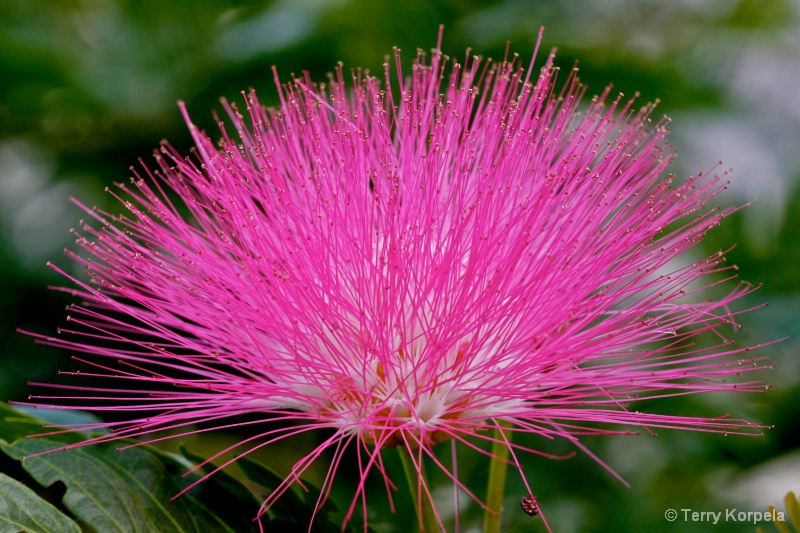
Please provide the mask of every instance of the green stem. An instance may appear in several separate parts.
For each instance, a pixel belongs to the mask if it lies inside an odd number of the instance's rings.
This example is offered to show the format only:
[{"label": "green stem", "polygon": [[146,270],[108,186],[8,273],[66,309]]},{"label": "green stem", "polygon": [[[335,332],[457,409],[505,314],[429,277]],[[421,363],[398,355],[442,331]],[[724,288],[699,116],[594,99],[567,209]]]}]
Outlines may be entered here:
[{"label": "green stem", "polygon": [[427,477],[425,472],[424,463],[419,464],[419,473],[412,459],[409,451],[403,446],[398,446],[398,450],[410,491],[418,517],[420,531],[424,531],[427,533],[438,533],[440,530],[430,499],[427,494],[418,495],[418,489],[422,486],[428,486]]},{"label": "green stem", "polygon": [[486,501],[487,509],[484,516],[484,533],[499,533],[501,513],[504,495],[510,450],[506,442],[510,443],[512,432],[503,432],[503,427],[511,427],[512,423],[501,421],[493,433],[494,440],[491,452],[493,456],[490,467]]}]

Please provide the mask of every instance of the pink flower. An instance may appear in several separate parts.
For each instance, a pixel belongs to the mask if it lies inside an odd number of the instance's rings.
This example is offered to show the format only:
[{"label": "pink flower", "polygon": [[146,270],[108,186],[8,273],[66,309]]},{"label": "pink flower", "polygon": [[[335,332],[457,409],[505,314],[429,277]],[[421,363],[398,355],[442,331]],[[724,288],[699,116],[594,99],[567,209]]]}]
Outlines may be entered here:
[{"label": "pink flower", "polygon": [[[726,187],[721,177],[701,175],[677,185],[665,173],[673,154],[665,141],[668,119],[650,120],[655,107],[603,93],[581,111],[584,90],[572,70],[558,89],[552,53],[540,71],[471,57],[450,64],[436,47],[429,59],[420,53],[408,80],[398,71],[392,86],[388,64],[383,83],[357,70],[349,90],[341,67],[325,85],[303,78],[279,88],[280,108],[263,109],[253,93],[246,96],[246,114],[222,102],[237,135],[225,131],[218,146],[187,120],[197,146],[194,157],[186,159],[165,143],[155,173],[146,168],[116,194],[129,214],[115,215],[85,208],[96,222],[77,233],[80,250],[67,255],[87,268],[88,283],[54,267],[74,282],[84,303],[71,307],[71,328],[43,341],[94,356],[84,361],[95,369],[79,375],[107,378],[108,387],[59,386],[83,401],[37,395],[41,406],[59,398],[60,407],[131,413],[131,422],[107,424],[116,431],[92,442],[204,424],[226,429],[244,423],[232,418],[245,413],[293,422],[249,442],[253,450],[306,431],[328,428],[327,439],[294,467],[281,488],[263,502],[266,510],[327,449],[334,453],[321,497],[327,497],[345,448],[359,449],[361,480],[345,520],[365,501],[364,482],[370,472],[386,477],[380,450],[399,446],[407,449],[417,470],[422,461],[434,462],[473,498],[478,499],[430,449],[448,439],[487,454],[475,442],[496,439],[489,430],[510,423],[508,431],[567,439],[583,450],[579,435],[630,433],[630,427],[685,429],[716,432],[750,432],[744,420],[651,414],[627,405],[634,400],[729,390],[763,391],[759,382],[729,380],[758,366],[743,347],[736,347],[722,335],[737,324],[729,305],[753,289],[737,283],[721,299],[703,299],[704,290],[736,278],[720,252],[699,261],[694,246],[731,211],[707,205]],[[519,455],[532,451],[509,442],[512,460],[525,480]],[[421,498],[431,498],[430,488],[420,479]]]}]

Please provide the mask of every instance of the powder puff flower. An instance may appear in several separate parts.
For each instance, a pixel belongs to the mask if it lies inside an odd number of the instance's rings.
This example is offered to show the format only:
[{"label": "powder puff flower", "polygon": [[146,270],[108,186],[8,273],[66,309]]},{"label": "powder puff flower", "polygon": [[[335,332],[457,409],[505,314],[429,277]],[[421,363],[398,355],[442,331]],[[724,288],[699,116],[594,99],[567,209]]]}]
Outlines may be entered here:
[{"label": "powder puff flower", "polygon": [[[730,379],[758,366],[742,347],[734,347],[722,334],[736,325],[730,305],[753,289],[735,281],[720,299],[704,299],[705,290],[736,277],[720,253],[698,260],[695,245],[731,211],[708,205],[726,186],[718,175],[701,175],[676,184],[665,171],[672,157],[665,118],[651,121],[654,107],[603,92],[581,108],[584,90],[573,69],[560,84],[552,53],[540,69],[523,68],[516,59],[496,63],[467,55],[463,62],[449,60],[437,48],[428,56],[420,52],[407,79],[387,63],[382,81],[356,70],[349,85],[341,67],[322,85],[305,77],[279,87],[280,105],[275,110],[261,107],[254,93],[245,95],[246,113],[223,101],[234,135],[220,122],[222,140],[216,145],[193,125],[181,104],[197,149],[188,159],[164,143],[152,172],[145,166],[114,193],[128,213],[116,215],[85,207],[94,220],[76,233],[79,249],[66,254],[85,266],[88,282],[52,265],[75,284],[82,303],[71,306],[69,327],[42,341],[92,356],[78,358],[93,369],[73,374],[107,379],[108,386],[57,385],[71,397],[35,395],[38,405],[130,414],[129,421],[106,424],[115,431],[87,442],[143,435],[168,428],[177,433],[280,420],[291,422],[244,441],[242,455],[306,431],[325,429],[321,443],[294,466],[281,487],[266,498],[262,513],[318,459],[330,458],[321,498],[328,496],[344,451],[357,450],[361,478],[344,520],[350,520],[359,506],[367,519],[365,481],[368,475],[384,476],[389,499],[393,490],[380,451],[394,447],[405,450],[419,509],[430,507],[427,523],[445,527],[423,474],[425,462],[443,469],[458,488],[480,503],[482,497],[459,481],[455,465],[442,464],[431,449],[446,440],[492,456],[502,448],[530,490],[519,458],[526,453],[543,453],[512,442],[514,432],[568,440],[586,453],[579,436],[626,433],[637,427],[748,433],[745,421],[647,413],[645,400],[705,392],[764,390],[757,382]],[[532,495],[521,502],[530,515],[540,511]]]}]

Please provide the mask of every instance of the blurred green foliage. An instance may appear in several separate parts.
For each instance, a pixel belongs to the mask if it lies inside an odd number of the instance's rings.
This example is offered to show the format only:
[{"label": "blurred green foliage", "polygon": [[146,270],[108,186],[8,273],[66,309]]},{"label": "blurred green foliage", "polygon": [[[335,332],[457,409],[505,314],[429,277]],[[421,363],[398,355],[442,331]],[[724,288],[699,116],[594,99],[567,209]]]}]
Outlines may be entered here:
[{"label": "blurred green foliage", "polygon": [[[723,155],[702,151],[716,142],[732,156],[724,164],[752,171],[742,176],[735,170],[731,194],[718,199],[723,206],[742,204],[759,195],[759,203],[732,216],[705,240],[705,254],[739,244],[727,255],[743,279],[765,284],[745,305],[770,301],[770,306],[740,317],[745,329],[732,335],[737,343],[752,344],[788,337],[757,352],[774,360],[776,371],[759,377],[776,385],[768,394],[672,400],[657,408],[711,415],[726,413],[776,426],[763,437],[718,436],[663,431],[655,438],[647,435],[586,440],[586,444],[632,484],[628,490],[585,455],[561,462],[529,457],[525,464],[534,489],[556,531],[695,531],[706,524],[664,520],[666,508],[716,511],[731,507],[764,509],[754,480],[772,464],[783,465],[770,484],[777,495],[800,488],[800,459],[791,452],[800,446],[800,376],[797,348],[800,295],[798,222],[800,218],[800,168],[796,148],[800,142],[800,54],[798,4],[789,0],[699,0],[695,1],[595,0],[466,0],[315,0],[172,2],[149,0],[6,0],[0,4],[0,358],[0,392],[3,400],[25,398],[28,380],[51,380],[58,369],[72,368],[67,354],[36,345],[15,328],[52,334],[63,321],[69,297],[45,288],[65,283],[43,265],[48,258],[69,269],[59,250],[71,243],[68,231],[83,216],[67,199],[74,194],[87,204],[117,209],[103,187],[129,178],[128,166],[151,153],[163,137],[186,154],[191,142],[175,103],[185,101],[196,124],[211,131],[217,129],[210,112],[221,95],[234,101],[248,87],[256,87],[264,104],[275,103],[273,64],[284,80],[305,70],[319,80],[339,62],[379,73],[385,56],[397,45],[408,65],[418,49],[434,47],[439,24],[445,24],[444,51],[459,58],[469,46],[477,54],[501,58],[510,39],[513,51],[528,58],[540,26],[545,26],[544,48],[559,47],[558,64],[567,68],[580,59],[581,77],[595,94],[611,83],[627,95],[639,91],[643,102],[661,98],[661,109],[674,117],[673,138],[681,154],[673,170],[679,177],[707,169]],[[519,479],[508,480],[507,531],[544,531],[541,521],[519,512],[519,497],[526,493]],[[409,515],[391,513],[377,485],[369,509],[375,525],[386,531],[409,531]],[[459,474],[480,492],[487,466],[484,459],[460,449]],[[284,473],[292,459],[314,442],[294,442],[292,447],[271,449],[265,460]],[[355,480],[345,474],[356,458],[345,457],[334,495],[347,505]],[[480,523],[480,509],[463,498],[462,527]],[[555,454],[572,451],[565,443],[527,442]],[[714,531],[753,531],[753,525],[727,522],[714,526]],[[234,433],[201,444],[212,450],[239,438]],[[443,498],[451,497],[444,479],[433,480],[443,483]],[[324,465],[311,474],[322,477]]]}]

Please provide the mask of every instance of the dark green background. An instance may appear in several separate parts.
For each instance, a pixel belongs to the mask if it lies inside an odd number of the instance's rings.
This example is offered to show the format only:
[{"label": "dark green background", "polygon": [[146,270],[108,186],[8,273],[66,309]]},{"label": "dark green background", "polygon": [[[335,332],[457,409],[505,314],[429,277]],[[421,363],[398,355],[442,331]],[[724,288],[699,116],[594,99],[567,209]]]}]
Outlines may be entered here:
[{"label": "dark green background", "polygon": [[[461,58],[467,46],[483,56],[502,57],[507,43],[527,61],[540,26],[546,26],[544,48],[559,47],[558,64],[568,68],[579,58],[582,79],[594,94],[610,83],[626,95],[640,91],[642,101],[661,99],[661,111],[673,117],[672,138],[680,154],[672,170],[680,177],[707,170],[723,158],[722,169],[733,168],[731,191],[718,202],[727,207],[758,198],[757,203],[727,220],[703,242],[705,254],[737,244],[728,256],[742,279],[765,285],[742,305],[770,302],[770,306],[741,317],[744,329],[733,336],[737,343],[750,344],[790,337],[758,352],[774,361],[776,370],[758,375],[775,386],[768,394],[708,396],[650,405],[651,409],[709,416],[726,413],[776,426],[763,437],[722,436],[663,431],[657,436],[593,438],[586,443],[633,485],[626,489],[586,456],[559,462],[526,458],[527,474],[557,531],[754,531],[753,524],[701,524],[663,519],[666,508],[706,511],[762,510],[762,500],[777,502],[782,493],[800,490],[800,394],[797,348],[799,279],[800,161],[796,152],[800,142],[800,4],[787,0],[603,1],[500,1],[307,0],[270,2],[59,1],[5,0],[0,5],[0,394],[3,400],[25,398],[27,380],[52,380],[57,370],[73,368],[66,353],[36,345],[16,327],[51,334],[63,322],[68,298],[45,287],[64,283],[43,265],[49,259],[71,269],[62,252],[83,213],[67,200],[73,194],[87,204],[115,207],[103,187],[129,178],[128,166],[150,155],[163,137],[187,154],[190,140],[175,103],[185,100],[196,124],[213,132],[212,109],[219,109],[218,97],[239,98],[239,92],[255,86],[264,104],[276,101],[270,66],[276,65],[283,77],[306,70],[319,80],[339,62],[377,72],[393,45],[401,48],[407,65],[417,49],[434,47],[439,23],[445,24],[444,51]],[[524,488],[512,473],[508,489],[507,531],[541,531],[541,519],[528,517],[517,507]],[[373,518],[388,531],[406,531],[409,513],[390,514],[378,489],[371,498]],[[458,468],[478,494],[482,494],[486,462],[464,452]],[[263,458],[279,466],[316,439],[312,435],[288,448],[273,450]],[[461,530],[468,530],[481,515],[474,504],[464,509]],[[336,497],[349,494],[353,477],[344,466]],[[238,436],[225,435],[202,443],[210,450]],[[570,451],[566,445],[530,441],[552,452]],[[443,485],[442,500],[450,499],[450,491]]]}]

